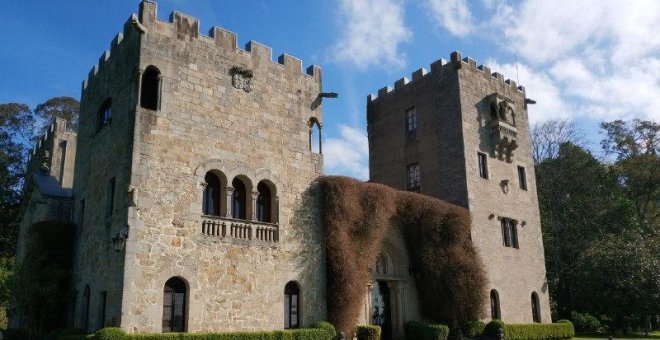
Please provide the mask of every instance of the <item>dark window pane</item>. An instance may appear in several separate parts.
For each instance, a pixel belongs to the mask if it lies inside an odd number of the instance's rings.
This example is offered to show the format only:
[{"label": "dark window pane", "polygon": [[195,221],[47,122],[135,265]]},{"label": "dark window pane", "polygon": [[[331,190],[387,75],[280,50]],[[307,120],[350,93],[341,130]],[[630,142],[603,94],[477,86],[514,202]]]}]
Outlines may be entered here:
[{"label": "dark window pane", "polygon": [[526,176],[526,172],[524,167],[518,166],[519,186],[521,190],[527,190]]}]

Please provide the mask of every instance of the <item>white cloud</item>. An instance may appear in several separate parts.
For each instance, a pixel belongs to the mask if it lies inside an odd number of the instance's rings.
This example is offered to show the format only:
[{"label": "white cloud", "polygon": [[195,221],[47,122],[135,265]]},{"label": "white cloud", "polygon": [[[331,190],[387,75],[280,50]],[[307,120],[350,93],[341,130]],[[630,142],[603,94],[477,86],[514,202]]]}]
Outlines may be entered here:
[{"label": "white cloud", "polygon": [[498,72],[512,79],[519,79],[520,85],[525,86],[526,94],[527,97],[535,100],[537,104],[528,106],[529,119],[531,124],[548,120],[557,119],[569,119],[573,113],[571,107],[563,100],[561,90],[547,73],[543,72],[536,72],[530,67],[524,64],[519,64],[517,68],[515,64],[500,64],[493,60],[489,60],[485,63],[491,68],[492,72]]},{"label": "white cloud", "polygon": [[528,81],[521,74],[521,83],[527,87],[529,96],[539,101],[536,107],[530,109],[530,114],[539,108],[544,116],[549,109],[543,108],[543,96],[552,94],[549,98],[552,106],[566,108],[571,117],[586,116],[598,120],[641,118],[660,120],[660,111],[654,107],[660,88],[660,2],[653,0],[620,1],[616,0],[586,0],[582,1],[566,0],[547,1],[541,0],[526,0],[517,5],[500,4],[497,15],[491,19],[491,26],[506,37],[504,48],[510,52],[517,53],[524,59],[531,76]]},{"label": "white cloud", "polygon": [[327,138],[323,146],[324,158],[324,166],[327,174],[339,174],[351,176],[363,180],[369,179],[368,162],[368,141],[366,132],[356,128],[340,124],[338,127],[340,136],[337,138]]},{"label": "white cloud", "polygon": [[405,65],[405,54],[399,51],[399,45],[411,38],[412,34],[409,29],[405,26],[403,18],[404,8],[402,0],[364,0],[360,1],[346,0],[340,0],[341,20],[340,26],[344,28],[343,33],[333,47],[331,51],[335,61],[349,63],[361,69],[374,65],[382,68],[395,67],[399,68]]},{"label": "white cloud", "polygon": [[468,7],[466,0],[427,0],[425,6],[430,10],[429,14],[438,26],[443,27],[451,34],[462,38],[472,31],[473,27],[471,10]]}]

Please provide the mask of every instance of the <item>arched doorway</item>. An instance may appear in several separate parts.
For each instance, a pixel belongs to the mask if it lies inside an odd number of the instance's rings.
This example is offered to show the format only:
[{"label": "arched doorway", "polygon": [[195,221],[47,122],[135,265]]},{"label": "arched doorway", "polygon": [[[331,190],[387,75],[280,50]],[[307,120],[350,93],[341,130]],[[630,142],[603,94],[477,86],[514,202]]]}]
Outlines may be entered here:
[{"label": "arched doorway", "polygon": [[164,284],[163,307],[162,332],[185,332],[186,328],[186,319],[187,315],[186,311],[187,297],[187,286],[184,280],[178,277],[172,277]]},{"label": "arched doorway", "polygon": [[385,340],[402,339],[404,335],[403,326],[406,319],[405,312],[405,289],[407,283],[402,271],[402,266],[400,262],[402,258],[396,248],[386,241],[380,254],[372,271],[372,283],[368,286],[367,309],[367,322],[381,327],[381,339]]}]

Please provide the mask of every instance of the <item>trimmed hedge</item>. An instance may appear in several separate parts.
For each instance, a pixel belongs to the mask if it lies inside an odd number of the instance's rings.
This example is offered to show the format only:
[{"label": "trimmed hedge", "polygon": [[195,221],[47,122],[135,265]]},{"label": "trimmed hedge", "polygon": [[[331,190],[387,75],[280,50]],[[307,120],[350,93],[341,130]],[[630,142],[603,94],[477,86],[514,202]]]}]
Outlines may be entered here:
[{"label": "trimmed hedge", "polygon": [[446,340],[449,334],[449,327],[445,325],[439,324],[432,324],[416,321],[409,321],[404,325],[405,333],[405,338],[409,340]]},{"label": "trimmed hedge", "polygon": [[486,326],[484,322],[480,321],[472,321],[465,323],[461,328],[462,334],[467,337],[477,337],[483,334],[485,327]]},{"label": "trimmed hedge", "polygon": [[101,340],[333,340],[336,333],[333,325],[326,322],[318,322],[311,328],[269,331],[245,332],[209,333],[148,333],[126,334],[122,329],[111,327],[102,329],[91,335],[81,335],[60,337],[59,340],[82,340],[86,339]]},{"label": "trimmed hedge", "polygon": [[361,325],[356,327],[356,332],[357,340],[381,340],[381,327],[377,325]]},{"label": "trimmed hedge", "polygon": [[572,323],[562,322],[563,323],[545,324],[508,324],[504,326],[506,340],[549,340],[570,339],[575,336],[574,328]]},{"label": "trimmed hedge", "polygon": [[500,329],[505,330],[505,326],[504,322],[498,319],[495,319],[486,324],[483,333],[484,335],[492,337],[497,337],[498,335],[498,330]]}]

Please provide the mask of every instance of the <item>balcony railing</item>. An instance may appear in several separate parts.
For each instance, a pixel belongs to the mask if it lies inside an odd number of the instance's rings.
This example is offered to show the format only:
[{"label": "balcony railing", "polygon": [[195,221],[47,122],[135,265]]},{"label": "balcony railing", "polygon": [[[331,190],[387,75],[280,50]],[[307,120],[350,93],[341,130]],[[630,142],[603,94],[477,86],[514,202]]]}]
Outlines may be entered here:
[{"label": "balcony railing", "polygon": [[257,221],[239,220],[224,217],[212,216],[203,216],[201,228],[202,234],[225,239],[246,240],[253,240],[265,242],[279,242],[279,226],[275,224]]}]

